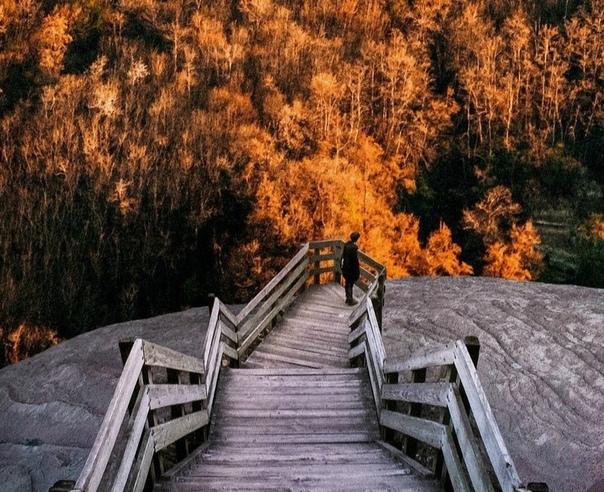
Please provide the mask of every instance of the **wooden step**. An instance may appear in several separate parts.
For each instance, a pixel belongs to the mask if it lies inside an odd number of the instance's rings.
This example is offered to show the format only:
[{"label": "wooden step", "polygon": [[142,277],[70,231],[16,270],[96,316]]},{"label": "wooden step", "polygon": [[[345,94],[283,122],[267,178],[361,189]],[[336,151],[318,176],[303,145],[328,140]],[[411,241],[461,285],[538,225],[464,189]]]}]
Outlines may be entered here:
[{"label": "wooden step", "polygon": [[434,492],[443,490],[437,483],[415,475],[379,443],[379,428],[367,370],[348,367],[348,329],[347,320],[353,308],[344,305],[344,288],[334,284],[326,288],[312,288],[296,300],[279,324],[263,340],[240,369],[224,369],[220,376],[212,413],[209,441],[171,476],[169,481],[160,482],[155,489],[162,492],[263,491],[326,491],[371,491]]}]

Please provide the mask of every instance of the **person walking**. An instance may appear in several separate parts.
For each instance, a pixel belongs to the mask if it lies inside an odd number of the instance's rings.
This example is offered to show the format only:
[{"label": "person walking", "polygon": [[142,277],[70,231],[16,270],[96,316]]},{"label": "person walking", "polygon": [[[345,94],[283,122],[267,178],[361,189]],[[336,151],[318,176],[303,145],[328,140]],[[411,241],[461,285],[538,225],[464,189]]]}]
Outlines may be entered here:
[{"label": "person walking", "polygon": [[353,293],[354,284],[360,278],[360,267],[358,257],[358,247],[356,243],[360,237],[360,233],[355,231],[350,236],[350,240],[345,243],[341,260],[341,270],[345,280],[346,304],[351,305],[357,304],[357,302],[354,298]]}]

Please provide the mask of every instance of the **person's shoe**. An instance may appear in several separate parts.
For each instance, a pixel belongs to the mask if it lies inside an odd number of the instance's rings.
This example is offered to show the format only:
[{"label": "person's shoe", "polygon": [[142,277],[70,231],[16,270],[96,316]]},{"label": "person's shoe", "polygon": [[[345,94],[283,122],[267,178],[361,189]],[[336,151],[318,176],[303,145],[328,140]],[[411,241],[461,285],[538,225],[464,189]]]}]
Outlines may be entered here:
[{"label": "person's shoe", "polygon": [[359,302],[353,299],[347,299],[346,302],[346,304],[352,306],[357,304]]}]

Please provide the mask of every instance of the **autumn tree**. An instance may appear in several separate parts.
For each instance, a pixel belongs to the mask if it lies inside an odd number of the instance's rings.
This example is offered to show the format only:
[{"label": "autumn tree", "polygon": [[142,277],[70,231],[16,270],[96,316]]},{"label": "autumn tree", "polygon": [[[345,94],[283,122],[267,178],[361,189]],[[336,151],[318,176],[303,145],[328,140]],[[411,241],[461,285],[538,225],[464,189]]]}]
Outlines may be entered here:
[{"label": "autumn tree", "polygon": [[483,271],[485,275],[514,279],[530,280],[535,278],[542,256],[534,247],[541,242],[538,235],[530,221],[520,224],[521,206],[513,200],[510,190],[502,186],[497,186],[488,190],[482,200],[475,205],[473,209],[463,211],[464,228],[472,230],[481,237],[486,250],[484,258],[485,266]]},{"label": "autumn tree", "polygon": [[438,230],[433,232],[429,238],[423,253],[425,266],[423,274],[430,276],[441,276],[468,275],[473,273],[472,267],[466,263],[459,260],[459,256],[461,252],[461,247],[453,242],[451,231],[447,225],[441,222]]}]

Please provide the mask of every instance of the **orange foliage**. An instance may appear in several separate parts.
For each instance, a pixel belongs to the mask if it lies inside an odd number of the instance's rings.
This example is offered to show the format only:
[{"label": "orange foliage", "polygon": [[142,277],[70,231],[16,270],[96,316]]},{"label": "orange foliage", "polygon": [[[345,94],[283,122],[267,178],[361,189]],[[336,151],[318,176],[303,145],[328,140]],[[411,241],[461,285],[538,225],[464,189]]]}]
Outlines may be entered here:
[{"label": "orange foliage", "polygon": [[50,76],[55,77],[59,75],[63,66],[63,58],[72,39],[70,32],[76,20],[81,14],[81,8],[76,5],[56,5],[51,14],[44,19],[40,28],[37,34],[39,63],[42,72]]},{"label": "orange foliage", "polygon": [[604,214],[592,214],[585,224],[580,228],[580,232],[582,233],[585,238],[590,240],[597,239],[604,240]]},{"label": "orange foliage", "polygon": [[53,346],[61,342],[56,331],[50,329],[37,326],[28,326],[21,324],[16,330],[9,332],[7,336],[3,336],[3,330],[0,329],[0,338],[3,342],[4,355],[4,360],[6,364],[12,364],[28,358]]},{"label": "orange foliage", "polygon": [[453,242],[451,232],[447,225],[441,222],[439,229],[433,232],[430,236],[424,252],[425,270],[425,274],[431,276],[468,275],[474,273],[471,266],[459,260],[458,257],[461,252],[461,248]]},{"label": "orange foliage", "polygon": [[541,242],[539,236],[530,221],[521,226],[514,224],[510,234],[510,239],[508,242],[498,241],[488,247],[486,257],[487,264],[484,270],[484,275],[489,276],[518,280],[533,280],[535,267],[539,265],[542,259],[542,255],[533,247]]},{"label": "orange foliage", "polygon": [[541,242],[539,236],[530,221],[522,225],[518,224],[518,216],[521,211],[520,205],[514,202],[510,190],[503,186],[497,186],[487,191],[483,199],[471,210],[464,210],[464,224],[467,229],[472,229],[481,236],[486,249],[484,274],[490,276],[521,280],[528,280],[533,279],[542,259],[542,255],[534,247]]}]

